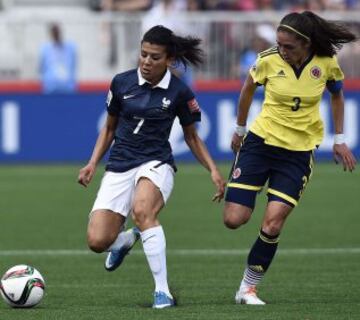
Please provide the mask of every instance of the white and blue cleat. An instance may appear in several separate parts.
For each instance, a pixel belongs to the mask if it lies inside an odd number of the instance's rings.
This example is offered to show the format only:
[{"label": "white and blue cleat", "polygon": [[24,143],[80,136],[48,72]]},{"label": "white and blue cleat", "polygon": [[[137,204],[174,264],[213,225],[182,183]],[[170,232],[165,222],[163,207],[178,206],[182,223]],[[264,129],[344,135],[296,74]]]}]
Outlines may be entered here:
[{"label": "white and blue cleat", "polygon": [[173,297],[169,296],[164,292],[160,291],[156,291],[158,292],[154,292],[154,302],[152,308],[159,309],[168,308],[166,307],[171,307],[175,306],[175,303]]},{"label": "white and blue cleat", "polygon": [[113,271],[119,267],[123,261],[125,257],[140,238],[140,232],[138,228],[134,227],[126,231],[128,233],[133,233],[133,239],[134,240],[130,241],[130,244],[125,245],[118,250],[109,252],[106,258],[104,266],[107,271]]}]

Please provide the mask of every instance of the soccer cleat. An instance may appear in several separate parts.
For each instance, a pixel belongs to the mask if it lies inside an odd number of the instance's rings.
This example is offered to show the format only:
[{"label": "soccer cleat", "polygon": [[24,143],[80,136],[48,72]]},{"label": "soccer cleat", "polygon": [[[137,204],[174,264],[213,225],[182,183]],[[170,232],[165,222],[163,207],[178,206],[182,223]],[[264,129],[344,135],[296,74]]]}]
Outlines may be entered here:
[{"label": "soccer cleat", "polygon": [[118,250],[111,251],[109,252],[105,261],[105,269],[108,271],[113,271],[119,267],[123,261],[125,257],[129,252],[137,241],[139,240],[140,236],[140,232],[138,228],[134,227],[126,231],[128,233],[133,233],[134,237],[130,244],[126,245],[125,245]]},{"label": "soccer cleat", "polygon": [[175,305],[174,300],[173,298],[169,296],[165,293],[161,291],[157,291],[159,292],[154,292],[154,302],[152,308],[159,309],[167,308],[168,307],[172,307]]},{"label": "soccer cleat", "polygon": [[242,287],[236,292],[235,301],[238,304],[257,305],[265,305],[266,303],[257,297],[257,294],[255,286],[250,286],[252,287]]}]

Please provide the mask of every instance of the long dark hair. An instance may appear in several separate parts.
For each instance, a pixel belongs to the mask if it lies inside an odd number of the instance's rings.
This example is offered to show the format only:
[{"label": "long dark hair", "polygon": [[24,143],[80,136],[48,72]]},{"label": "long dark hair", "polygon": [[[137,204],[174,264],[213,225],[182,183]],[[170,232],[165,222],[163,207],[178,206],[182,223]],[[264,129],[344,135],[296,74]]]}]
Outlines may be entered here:
[{"label": "long dark hair", "polygon": [[297,36],[301,40],[311,42],[311,48],[314,53],[319,56],[326,56],[331,57],[336,54],[338,50],[340,50],[343,44],[357,40],[357,38],[343,23],[336,21],[330,21],[324,19],[310,11],[305,11],[301,13],[291,13],[285,16],[281,21],[277,30],[291,32]]},{"label": "long dark hair", "polygon": [[168,56],[173,58],[177,63],[181,62],[186,68],[190,64],[197,66],[201,64],[204,60],[204,54],[203,50],[199,47],[201,40],[192,36],[182,37],[175,34],[169,29],[161,25],[158,25],[153,27],[146,32],[143,37],[142,42],[148,42],[153,44],[162,45],[166,47],[166,51]]}]

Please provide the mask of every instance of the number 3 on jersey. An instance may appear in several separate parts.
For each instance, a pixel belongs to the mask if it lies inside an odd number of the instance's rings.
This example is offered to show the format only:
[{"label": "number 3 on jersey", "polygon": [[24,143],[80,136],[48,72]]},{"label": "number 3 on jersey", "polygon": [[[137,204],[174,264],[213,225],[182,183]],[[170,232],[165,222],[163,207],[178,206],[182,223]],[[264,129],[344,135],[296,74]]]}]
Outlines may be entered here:
[{"label": "number 3 on jersey", "polygon": [[301,98],[299,97],[295,97],[294,96],[293,101],[295,105],[291,107],[292,111],[296,111],[300,108]]},{"label": "number 3 on jersey", "polygon": [[139,118],[139,121],[136,127],[133,132],[133,134],[137,134],[140,130],[140,129],[143,124],[145,119],[143,118]]}]

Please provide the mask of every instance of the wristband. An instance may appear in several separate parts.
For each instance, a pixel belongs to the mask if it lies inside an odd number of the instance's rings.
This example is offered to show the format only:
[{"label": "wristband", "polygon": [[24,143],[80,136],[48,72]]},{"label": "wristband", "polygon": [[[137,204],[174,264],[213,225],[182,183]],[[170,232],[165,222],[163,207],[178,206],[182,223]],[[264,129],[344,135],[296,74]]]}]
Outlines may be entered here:
[{"label": "wristband", "polygon": [[344,134],[335,134],[334,139],[334,144],[341,144],[345,143],[345,138]]},{"label": "wristband", "polygon": [[246,126],[244,126],[236,125],[235,131],[238,136],[244,136],[246,133]]}]

